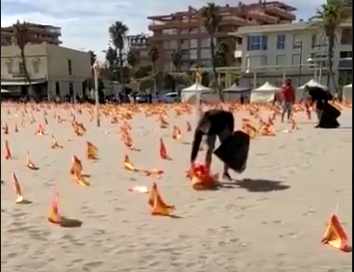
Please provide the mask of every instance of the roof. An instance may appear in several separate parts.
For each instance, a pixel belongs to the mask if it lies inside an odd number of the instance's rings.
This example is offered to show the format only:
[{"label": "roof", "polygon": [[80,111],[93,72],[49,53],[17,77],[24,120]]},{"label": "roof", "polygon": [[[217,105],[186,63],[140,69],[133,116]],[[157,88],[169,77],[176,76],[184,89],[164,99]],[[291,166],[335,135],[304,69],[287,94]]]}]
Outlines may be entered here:
[{"label": "roof", "polygon": [[250,87],[246,87],[238,86],[236,83],[234,84],[228,88],[224,89],[223,92],[247,92],[251,90],[251,88]]},{"label": "roof", "polygon": [[312,24],[301,22],[297,23],[279,24],[262,25],[252,26],[247,26],[239,27],[237,32],[231,33],[229,35],[240,36],[252,33],[276,32],[297,31],[316,28]]},{"label": "roof", "polygon": [[204,91],[208,91],[213,90],[209,88],[202,85],[198,83],[196,83],[194,84],[189,87],[182,89],[182,92],[196,92],[200,91],[200,92]]},{"label": "roof", "polygon": [[271,92],[279,90],[279,88],[275,86],[274,86],[267,81],[268,82],[266,82],[261,86],[253,90],[256,92]]},{"label": "roof", "polygon": [[[1,80],[1,86],[18,86],[29,85],[29,82],[24,80],[15,80],[17,81],[11,80]],[[33,80],[31,81],[31,85],[39,84],[44,83],[48,80],[43,79],[41,80]]]},{"label": "roof", "polygon": [[308,82],[303,85],[298,87],[297,89],[301,89],[299,90],[305,89],[306,86],[311,87],[319,87],[323,89],[328,89],[327,87],[319,83],[313,79],[309,80]]}]

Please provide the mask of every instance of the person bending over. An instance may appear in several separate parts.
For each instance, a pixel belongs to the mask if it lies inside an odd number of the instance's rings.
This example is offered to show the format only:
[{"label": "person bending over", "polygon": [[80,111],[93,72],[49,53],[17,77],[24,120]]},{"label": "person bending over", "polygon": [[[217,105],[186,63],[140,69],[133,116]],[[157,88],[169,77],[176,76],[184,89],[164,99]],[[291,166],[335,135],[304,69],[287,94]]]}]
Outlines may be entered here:
[{"label": "person bending over", "polygon": [[[192,166],[195,161],[198,154],[201,142],[204,135],[208,136],[207,137],[207,150],[205,160],[205,164],[209,169],[211,164],[212,158],[212,154],[214,150],[215,146],[216,138],[218,136],[221,143],[231,136],[234,130],[234,118],[232,113],[227,111],[221,110],[209,110],[202,115],[200,120],[195,130],[193,144],[192,143],[191,162]],[[231,180],[231,177],[228,172],[228,167],[225,163],[224,168],[223,177],[227,179]]]}]

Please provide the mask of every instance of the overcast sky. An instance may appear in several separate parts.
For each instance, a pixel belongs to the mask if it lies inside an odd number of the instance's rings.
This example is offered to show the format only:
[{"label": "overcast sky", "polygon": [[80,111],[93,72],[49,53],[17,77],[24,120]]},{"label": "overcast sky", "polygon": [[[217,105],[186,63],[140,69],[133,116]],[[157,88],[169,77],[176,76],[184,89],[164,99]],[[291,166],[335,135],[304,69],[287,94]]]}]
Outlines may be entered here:
[{"label": "overcast sky", "polygon": [[[101,52],[108,47],[109,39],[108,29],[111,24],[118,20],[123,22],[129,27],[129,34],[148,33],[148,23],[147,16],[155,15],[168,14],[177,11],[182,11],[187,9],[189,5],[199,8],[211,0],[99,0],[79,0],[75,1],[71,0],[1,0],[1,26],[8,26],[14,24],[18,19],[21,21],[25,20],[30,22],[46,24],[50,24],[62,27],[62,36],[63,46],[83,50],[94,50],[101,58],[104,54]],[[306,19],[314,14],[316,10],[326,0],[284,0],[281,1],[297,8],[297,19]],[[238,1],[234,0],[215,0],[214,2],[218,4],[223,5],[227,3],[231,5],[237,5]],[[243,3],[251,3],[258,2],[258,0],[244,0]]]}]

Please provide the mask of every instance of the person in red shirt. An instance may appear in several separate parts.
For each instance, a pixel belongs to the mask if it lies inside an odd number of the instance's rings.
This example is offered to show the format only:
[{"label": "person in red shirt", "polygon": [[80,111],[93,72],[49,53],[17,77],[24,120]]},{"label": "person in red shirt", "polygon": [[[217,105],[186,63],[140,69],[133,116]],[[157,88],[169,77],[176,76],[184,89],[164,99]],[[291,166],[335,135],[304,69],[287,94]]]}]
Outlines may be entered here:
[{"label": "person in red shirt", "polygon": [[287,113],[287,117],[289,121],[291,117],[293,104],[295,103],[295,91],[293,87],[292,88],[292,83],[290,79],[287,79],[282,87],[281,92],[282,99],[283,101],[282,106],[283,108],[281,120],[283,123],[285,114]]}]

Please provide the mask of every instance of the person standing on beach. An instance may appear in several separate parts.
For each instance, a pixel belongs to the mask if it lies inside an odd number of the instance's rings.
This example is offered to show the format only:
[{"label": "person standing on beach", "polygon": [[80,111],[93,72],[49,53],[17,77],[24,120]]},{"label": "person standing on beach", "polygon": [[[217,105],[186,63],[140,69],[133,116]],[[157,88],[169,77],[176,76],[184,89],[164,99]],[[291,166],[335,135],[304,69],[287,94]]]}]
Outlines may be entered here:
[{"label": "person standing on beach", "polygon": [[[199,122],[195,130],[194,137],[192,145],[191,158],[191,165],[193,166],[197,157],[202,139],[205,134],[207,137],[207,150],[205,159],[205,163],[208,169],[210,169],[212,159],[212,155],[215,147],[216,137],[218,136],[221,143],[225,141],[229,136],[231,136],[234,130],[234,118],[232,113],[227,111],[213,109],[215,110],[210,110],[203,113]],[[223,177],[231,181],[231,177],[228,172],[229,167],[224,163],[224,168]]]},{"label": "person standing on beach", "polygon": [[295,91],[292,85],[292,83],[290,79],[287,79],[281,90],[281,94],[283,102],[282,105],[283,109],[281,118],[281,122],[285,121],[284,120],[285,115],[287,112],[287,117],[289,122],[292,113],[292,109],[293,105],[295,102]]}]

